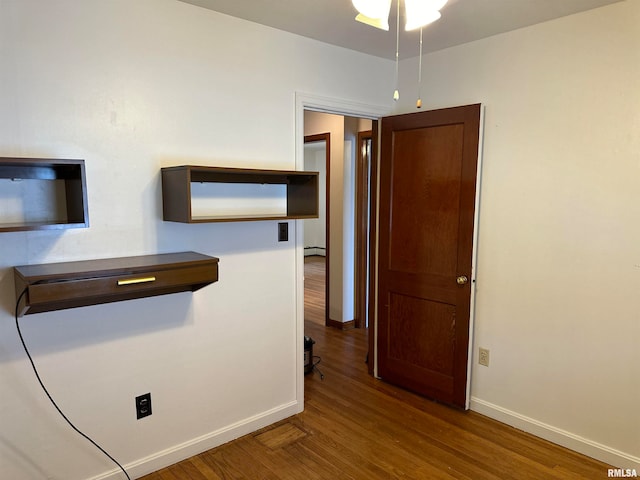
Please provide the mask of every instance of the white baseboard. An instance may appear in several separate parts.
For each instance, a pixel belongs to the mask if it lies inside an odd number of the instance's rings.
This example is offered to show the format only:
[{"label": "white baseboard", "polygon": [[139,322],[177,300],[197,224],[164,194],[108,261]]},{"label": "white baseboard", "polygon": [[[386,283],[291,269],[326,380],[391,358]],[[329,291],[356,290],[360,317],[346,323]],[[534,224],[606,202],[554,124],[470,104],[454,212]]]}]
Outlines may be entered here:
[{"label": "white baseboard", "polygon": [[640,470],[640,458],[579,436],[572,433],[544,423],[472,396],[470,405],[472,410],[489,417],[559,445],[609,464],[617,468],[632,469]]},{"label": "white baseboard", "polygon": [[305,247],[304,252],[304,256],[326,256],[326,249],[321,247]]},{"label": "white baseboard", "polygon": [[[161,469],[248,434],[298,413],[301,409],[298,401],[296,400],[228,426],[154,454],[123,466],[132,479],[138,478]],[[109,472],[91,478],[90,480],[121,480],[123,474],[118,468]]]}]

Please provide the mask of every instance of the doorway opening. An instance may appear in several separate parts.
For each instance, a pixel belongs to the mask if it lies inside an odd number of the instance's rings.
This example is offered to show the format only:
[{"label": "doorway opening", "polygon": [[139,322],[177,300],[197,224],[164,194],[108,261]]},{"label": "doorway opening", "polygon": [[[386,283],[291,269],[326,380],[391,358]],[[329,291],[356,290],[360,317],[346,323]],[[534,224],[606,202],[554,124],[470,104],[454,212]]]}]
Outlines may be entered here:
[{"label": "doorway opening", "polygon": [[[377,120],[304,110],[304,171],[319,171],[319,219],[304,220],[304,322],[314,324],[313,332],[318,335],[317,325],[345,330],[360,328],[364,330],[363,335],[368,335],[370,288],[372,271],[370,264],[371,251],[370,242],[372,187],[374,126]],[[364,353],[363,361],[369,356]]]},{"label": "doorway opening", "polygon": [[[344,116],[350,116],[354,118],[369,119],[371,126],[362,130],[373,130],[373,139],[377,133],[377,119],[390,113],[390,106],[370,105],[343,100],[300,93],[296,94],[296,170],[304,170],[304,136],[313,133],[331,132],[325,128],[311,133],[308,129],[310,122],[305,117],[312,113],[331,113],[344,123]],[[297,349],[299,358],[304,359],[305,310],[304,275],[304,230],[301,225],[296,231],[297,256],[296,309],[297,307],[296,324],[297,336],[299,340]],[[353,329],[354,333],[359,332],[368,337],[370,357],[368,364],[369,373],[374,374],[375,357],[373,347],[373,336],[375,312],[375,302],[370,302],[369,310],[371,329]],[[302,361],[297,366],[297,375],[296,398],[303,409],[304,397],[304,365]],[[329,297],[331,303],[326,307],[331,320],[332,310],[331,305],[338,304],[342,307],[342,289],[339,300],[334,296],[334,286],[330,280],[328,286],[330,290]],[[319,336],[327,332],[339,333],[337,329],[305,322],[314,327]],[[335,277],[335,251],[328,244],[331,278]],[[343,146],[344,129],[340,135],[332,136],[332,151],[336,142]],[[376,199],[372,197],[371,218],[376,218]],[[331,215],[331,237],[336,236],[333,227],[336,223],[336,217]],[[373,179],[377,171],[376,162],[372,162]],[[372,158],[376,158],[376,143],[374,139]],[[370,268],[370,277],[375,279],[375,268]],[[375,232],[369,235],[373,243],[375,240]],[[371,256],[374,257],[375,247],[370,247]],[[350,326],[345,322],[341,322],[340,327]],[[363,361],[367,352],[363,351],[362,355]],[[340,178],[340,185],[344,183],[344,178]],[[371,226],[375,229],[375,222],[371,222]],[[377,181],[373,180],[373,185],[377,186]],[[355,273],[351,280],[355,283]],[[332,195],[327,200],[331,203]],[[375,187],[371,190],[375,195]],[[353,296],[351,302],[356,302]],[[351,140],[356,143],[355,137]]]}]

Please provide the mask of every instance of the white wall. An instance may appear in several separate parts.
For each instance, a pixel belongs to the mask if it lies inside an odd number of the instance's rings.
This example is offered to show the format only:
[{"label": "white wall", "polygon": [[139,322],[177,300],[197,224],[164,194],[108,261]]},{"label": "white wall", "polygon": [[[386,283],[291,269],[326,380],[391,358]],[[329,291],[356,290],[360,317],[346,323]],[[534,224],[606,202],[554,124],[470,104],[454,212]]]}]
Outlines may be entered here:
[{"label": "white wall", "polygon": [[343,245],[343,259],[345,266],[343,273],[343,283],[350,294],[343,297],[343,310],[347,319],[354,320],[356,315],[355,308],[355,271],[356,265],[355,234],[356,220],[355,216],[356,174],[356,167],[359,125],[366,122],[354,117],[346,116],[344,120],[345,135],[344,142],[344,175],[343,182],[344,186],[343,221],[344,240]]},{"label": "white wall", "polygon": [[[425,56],[422,95],[427,109],[481,102],[486,105],[477,280],[477,296],[472,384],[472,408],[628,469],[640,466],[640,347],[640,200],[640,1],[627,1]],[[400,112],[415,111],[415,74],[418,59],[402,62]],[[477,349],[481,346],[491,350],[491,367],[477,366]]]},{"label": "white wall", "polygon": [[[0,233],[0,477],[15,480],[101,478],[115,467],[62,422],[37,386],[14,329],[12,314],[14,299],[12,265],[192,250],[220,257],[220,281],[200,291],[22,317],[23,331],[43,378],[65,412],[137,476],[291,414],[301,409],[301,341],[296,330],[298,248],[293,240],[277,243],[277,222],[188,225],[161,221],[160,167],[186,163],[243,167],[295,168],[295,91],[371,104],[386,103],[386,86],[391,83],[393,68],[391,63],[228,17],[173,0],[52,0],[1,0],[0,15],[0,155],[86,159],[90,228],[82,230]],[[153,396],[153,416],[136,422],[133,397],[148,392]],[[291,221],[291,240],[302,224]]]}]

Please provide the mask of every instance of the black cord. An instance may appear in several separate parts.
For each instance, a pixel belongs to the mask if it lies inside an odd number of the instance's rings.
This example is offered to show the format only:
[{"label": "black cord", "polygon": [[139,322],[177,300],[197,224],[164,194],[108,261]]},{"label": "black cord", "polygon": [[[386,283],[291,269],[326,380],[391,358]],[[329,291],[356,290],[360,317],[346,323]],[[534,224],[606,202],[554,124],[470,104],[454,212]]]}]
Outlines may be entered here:
[{"label": "black cord", "polygon": [[72,429],[92,444],[114,463],[120,468],[128,480],[132,480],[122,465],[91,438],[81,431],[69,420],[56,403],[45,386],[38,372],[32,357],[26,345],[20,328],[18,311],[21,300],[27,292],[27,288],[25,288],[19,296],[16,303],[15,314],[16,326],[18,334],[25,352],[30,362],[36,377],[42,389],[51,403],[62,417]]},{"label": "black cord", "polygon": [[311,368],[312,372],[313,370],[317,370],[320,375],[322,381],[324,379],[324,375],[320,369],[316,366],[320,364],[322,360],[320,356],[313,356],[312,359],[312,363],[314,359],[317,359],[318,360],[314,363],[313,363],[312,364]]}]

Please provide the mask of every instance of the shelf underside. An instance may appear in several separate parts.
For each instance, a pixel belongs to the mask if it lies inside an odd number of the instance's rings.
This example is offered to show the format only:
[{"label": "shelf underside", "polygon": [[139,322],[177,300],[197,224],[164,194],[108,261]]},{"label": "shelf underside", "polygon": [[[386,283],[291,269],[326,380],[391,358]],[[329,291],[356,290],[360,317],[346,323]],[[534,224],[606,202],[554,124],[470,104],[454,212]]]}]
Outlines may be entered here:
[{"label": "shelf underside", "polygon": [[280,215],[269,214],[261,215],[253,215],[249,214],[247,215],[212,216],[203,216],[193,217],[189,223],[204,223],[227,222],[231,222],[271,220],[285,220],[304,219],[317,218],[317,216],[309,215],[302,215],[292,216],[284,214]]},{"label": "shelf underside", "polygon": [[69,223],[63,220],[58,221],[28,222],[0,223],[0,232],[13,232],[22,231],[45,230],[55,230],[75,228],[84,228],[88,226],[87,222]]}]

